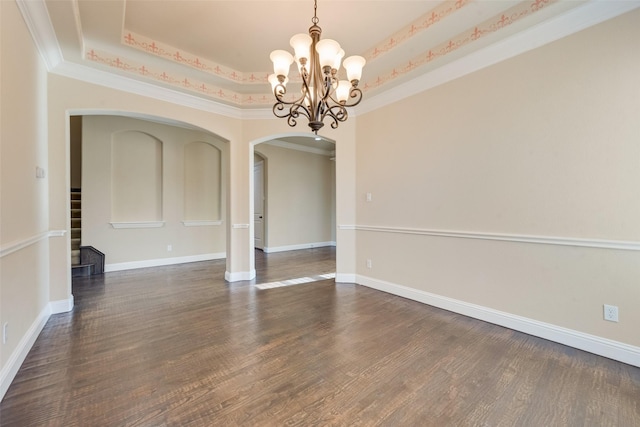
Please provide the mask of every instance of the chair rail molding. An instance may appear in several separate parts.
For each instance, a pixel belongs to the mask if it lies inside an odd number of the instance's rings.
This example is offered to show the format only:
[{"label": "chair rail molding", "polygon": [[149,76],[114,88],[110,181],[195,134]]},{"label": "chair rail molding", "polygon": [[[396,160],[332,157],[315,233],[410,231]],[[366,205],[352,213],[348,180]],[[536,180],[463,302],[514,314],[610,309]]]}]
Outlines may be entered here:
[{"label": "chair rail molding", "polygon": [[0,258],[1,258],[10,254],[18,251],[34,244],[42,240],[52,237],[61,237],[66,234],[67,230],[50,230],[16,241],[12,242],[6,245],[3,245],[0,249]]},{"label": "chair rail molding", "polygon": [[557,236],[543,236],[512,234],[492,233],[454,230],[425,229],[419,228],[410,228],[387,226],[357,225],[341,225],[337,228],[341,230],[351,230],[371,232],[401,234],[422,235],[429,236],[486,240],[540,244],[583,247],[605,249],[623,250],[640,251],[640,241],[630,241],[610,240],[577,238]]}]

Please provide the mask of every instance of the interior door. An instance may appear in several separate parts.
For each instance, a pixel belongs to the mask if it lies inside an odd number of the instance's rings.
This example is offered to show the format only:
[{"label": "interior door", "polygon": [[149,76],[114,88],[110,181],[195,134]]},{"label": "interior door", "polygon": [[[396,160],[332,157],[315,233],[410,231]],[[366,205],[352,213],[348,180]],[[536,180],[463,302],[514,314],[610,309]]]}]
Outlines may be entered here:
[{"label": "interior door", "polygon": [[254,219],[253,217],[254,225],[254,246],[258,249],[264,249],[264,226],[265,222],[264,219],[264,162],[260,161],[254,165]]}]

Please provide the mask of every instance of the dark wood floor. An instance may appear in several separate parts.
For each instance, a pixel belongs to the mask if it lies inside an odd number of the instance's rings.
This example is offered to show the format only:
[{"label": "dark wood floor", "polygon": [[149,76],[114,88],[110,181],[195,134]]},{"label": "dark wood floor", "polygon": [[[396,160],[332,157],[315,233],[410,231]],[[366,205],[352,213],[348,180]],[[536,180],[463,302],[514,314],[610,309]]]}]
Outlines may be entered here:
[{"label": "dark wood floor", "polygon": [[[96,278],[75,280],[73,289],[76,305],[73,313],[52,315],[0,405],[1,426],[235,426],[352,425],[426,426],[640,426],[640,369],[357,285],[336,284],[331,280],[259,291],[250,282],[224,283],[224,260],[105,274]],[[324,248],[257,256],[258,283],[335,271],[334,249]]]}]

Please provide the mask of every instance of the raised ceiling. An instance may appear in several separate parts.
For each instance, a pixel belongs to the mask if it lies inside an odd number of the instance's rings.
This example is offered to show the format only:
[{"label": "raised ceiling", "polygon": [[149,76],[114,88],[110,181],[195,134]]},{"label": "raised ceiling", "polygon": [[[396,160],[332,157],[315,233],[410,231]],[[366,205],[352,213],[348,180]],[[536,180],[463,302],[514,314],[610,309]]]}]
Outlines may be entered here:
[{"label": "raised ceiling", "polygon": [[[44,5],[61,59],[68,69],[74,65],[104,72],[243,110],[269,107],[273,102],[267,77],[272,71],[268,53],[275,49],[290,49],[288,41],[293,34],[307,31],[313,15],[313,0],[252,1],[128,0],[35,0]],[[318,0],[317,14],[324,38],[332,38],[340,42],[347,55],[363,55],[367,60],[360,86],[366,100],[392,91],[410,81],[451,70],[464,74],[459,68],[484,52],[506,50],[503,56],[508,57],[639,6],[637,1],[610,0],[606,2],[571,0],[376,0]],[[294,85],[297,72],[292,69]],[[476,68],[483,66],[476,59]]]}]

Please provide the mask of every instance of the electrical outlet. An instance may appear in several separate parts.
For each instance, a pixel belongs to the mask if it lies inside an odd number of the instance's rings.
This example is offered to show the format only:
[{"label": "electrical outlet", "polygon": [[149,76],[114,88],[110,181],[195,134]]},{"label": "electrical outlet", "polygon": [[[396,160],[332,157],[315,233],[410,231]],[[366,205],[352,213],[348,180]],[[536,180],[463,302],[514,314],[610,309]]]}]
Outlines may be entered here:
[{"label": "electrical outlet", "polygon": [[8,340],[8,322],[5,322],[3,325],[2,334],[2,338],[3,344],[7,344],[6,343]]},{"label": "electrical outlet", "polygon": [[618,307],[616,306],[604,304],[604,320],[615,322],[619,322],[619,318]]},{"label": "electrical outlet", "polygon": [[366,194],[366,200],[367,202],[371,202],[372,200],[372,193],[368,192]]},{"label": "electrical outlet", "polygon": [[171,252],[172,250],[172,245],[168,244],[170,245],[167,245],[167,251]]},{"label": "electrical outlet", "polygon": [[371,259],[367,259],[366,262],[366,264],[367,268],[371,269],[372,267],[372,261]]}]

